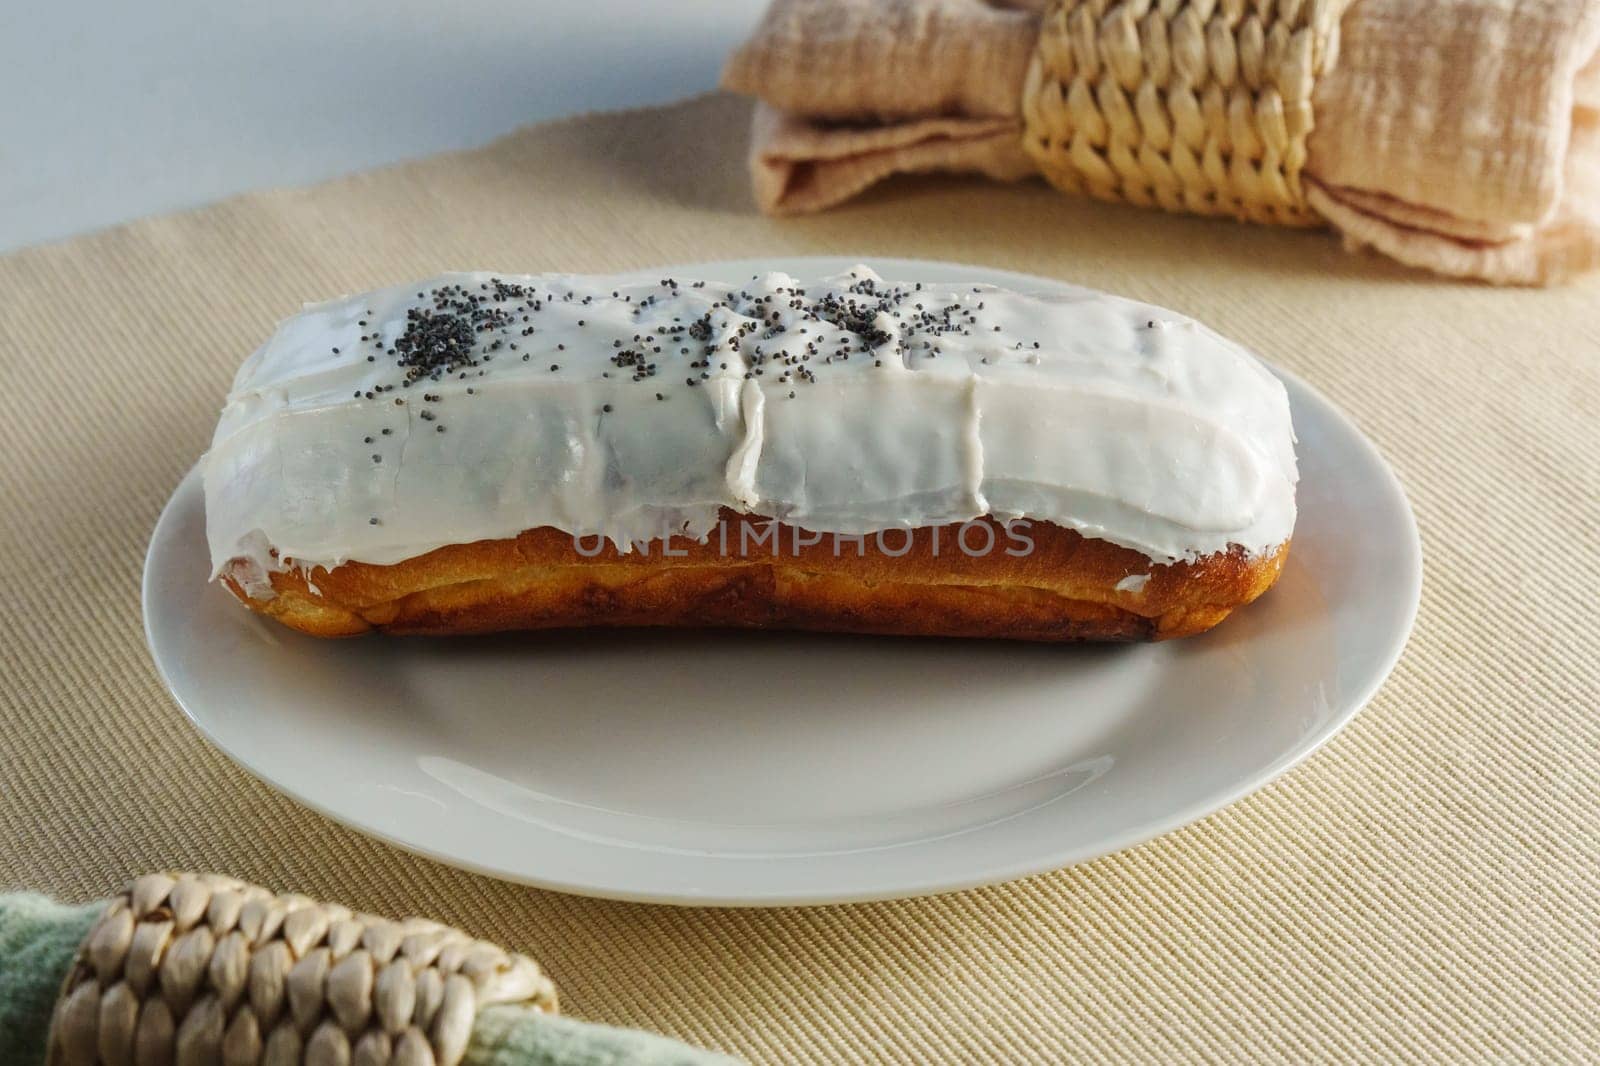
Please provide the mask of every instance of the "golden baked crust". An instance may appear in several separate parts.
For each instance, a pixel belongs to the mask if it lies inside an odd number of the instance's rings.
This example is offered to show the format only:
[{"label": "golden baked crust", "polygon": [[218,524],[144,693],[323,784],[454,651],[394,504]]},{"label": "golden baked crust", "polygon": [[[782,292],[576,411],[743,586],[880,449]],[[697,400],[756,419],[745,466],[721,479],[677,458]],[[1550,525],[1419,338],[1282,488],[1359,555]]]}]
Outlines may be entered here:
[{"label": "golden baked crust", "polygon": [[[961,525],[886,532],[883,539],[836,540],[761,518],[724,511],[722,526],[703,544],[682,536],[627,555],[546,526],[513,537],[449,546],[391,565],[349,563],[330,569],[293,567],[271,575],[273,598],[250,598],[231,571],[222,580],[248,607],[302,632],[321,637],[354,636],[374,629],[397,634],[462,634],[524,629],[612,626],[719,626],[1052,641],[1160,640],[1200,633],[1263,593],[1277,578],[1287,554],[1287,542],[1271,556],[1249,559],[1240,549],[1160,567],[1141,553],[1044,522],[1018,524],[1031,548],[990,518],[971,523],[963,542]],[[1136,592],[1116,589],[1124,577],[1151,575]],[[995,536],[988,551],[984,528]]]}]

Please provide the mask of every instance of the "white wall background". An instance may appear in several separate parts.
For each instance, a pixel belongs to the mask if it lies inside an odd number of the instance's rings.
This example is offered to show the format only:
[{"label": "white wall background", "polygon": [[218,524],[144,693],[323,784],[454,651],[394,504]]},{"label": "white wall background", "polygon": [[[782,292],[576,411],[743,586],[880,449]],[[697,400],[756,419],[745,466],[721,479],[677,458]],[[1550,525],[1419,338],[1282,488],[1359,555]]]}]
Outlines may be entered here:
[{"label": "white wall background", "polygon": [[713,87],[722,59],[760,16],[762,0],[238,0],[0,0],[0,251],[71,235],[140,216],[196,205],[249,189],[304,183],[400,159],[481,144],[522,124],[579,112],[662,102]]}]

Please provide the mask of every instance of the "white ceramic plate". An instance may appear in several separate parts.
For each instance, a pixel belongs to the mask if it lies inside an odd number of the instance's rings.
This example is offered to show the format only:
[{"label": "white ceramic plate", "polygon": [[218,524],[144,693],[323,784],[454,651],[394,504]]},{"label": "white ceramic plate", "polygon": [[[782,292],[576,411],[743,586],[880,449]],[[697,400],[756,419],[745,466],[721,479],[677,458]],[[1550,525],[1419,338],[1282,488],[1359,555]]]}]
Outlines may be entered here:
[{"label": "white ceramic plate", "polygon": [[[222,750],[271,785],[333,818],[417,853],[500,877],[583,894],[660,902],[765,905],[896,897],[976,886],[1085,861],[1177,828],[1257,789],[1313,751],[1356,714],[1393,667],[1413,623],[1422,576],[1418,534],[1400,486],[1370,442],[1311,387],[1281,372],[1291,398],[1302,476],[1295,542],[1279,585],[1206,636],[1158,645],[1081,647],[760,633],[672,632],[521,634],[482,639],[316,641],[251,615],[208,578],[199,472],[187,476],[160,517],[147,558],[143,589],[146,629],[157,666],[183,709]],[[925,262],[877,260],[884,274],[909,281],[966,278],[1043,291],[1060,283],[1006,272]],[[736,281],[772,265],[798,274],[848,268],[850,261],[811,259],[672,267],[672,272]]]}]

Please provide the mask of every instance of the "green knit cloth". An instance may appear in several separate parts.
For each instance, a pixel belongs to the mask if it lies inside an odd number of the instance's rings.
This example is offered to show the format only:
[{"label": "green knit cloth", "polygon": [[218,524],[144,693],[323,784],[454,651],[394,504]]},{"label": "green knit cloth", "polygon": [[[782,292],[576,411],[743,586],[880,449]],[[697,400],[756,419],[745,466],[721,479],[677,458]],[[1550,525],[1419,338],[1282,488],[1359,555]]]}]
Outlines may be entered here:
[{"label": "green knit cloth", "polygon": [[75,906],[63,905],[39,894],[19,893],[0,896],[0,1062],[20,1066],[43,1066],[49,1026],[55,1000],[81,942],[105,904],[101,901]]},{"label": "green knit cloth", "polygon": [[[44,1066],[50,1015],[77,949],[105,903],[101,901],[70,907],[33,893],[0,894],[0,1062],[8,1066]],[[518,1006],[492,1006],[479,1012],[464,1062],[471,1066],[731,1066],[733,1059],[646,1032],[614,1028],[551,1015]]]}]

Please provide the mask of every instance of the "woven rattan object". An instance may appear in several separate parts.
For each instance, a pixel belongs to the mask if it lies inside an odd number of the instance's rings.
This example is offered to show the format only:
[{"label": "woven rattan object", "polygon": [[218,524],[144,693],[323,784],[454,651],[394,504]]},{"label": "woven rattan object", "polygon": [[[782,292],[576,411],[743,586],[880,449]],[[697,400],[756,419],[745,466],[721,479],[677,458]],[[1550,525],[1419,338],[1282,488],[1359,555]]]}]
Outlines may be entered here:
[{"label": "woven rattan object", "polygon": [[214,875],[158,874],[140,878],[110,904],[86,937],[59,998],[50,1033],[49,1066],[147,1066],[209,1064],[452,1066],[462,1060],[479,1006],[522,1003],[550,1013],[556,1010],[555,988],[534,961],[427,920],[390,921]]},{"label": "woven rattan object", "polygon": [[1348,0],[1058,0],[1046,12],[1025,85],[1023,103],[1026,148],[1046,177],[1061,189],[1113,201],[1277,224],[1312,225],[1320,220],[1307,205],[1300,178],[1313,121],[1312,94],[1316,77],[1336,61],[1339,17]]}]

